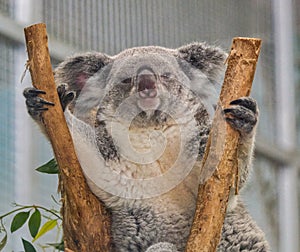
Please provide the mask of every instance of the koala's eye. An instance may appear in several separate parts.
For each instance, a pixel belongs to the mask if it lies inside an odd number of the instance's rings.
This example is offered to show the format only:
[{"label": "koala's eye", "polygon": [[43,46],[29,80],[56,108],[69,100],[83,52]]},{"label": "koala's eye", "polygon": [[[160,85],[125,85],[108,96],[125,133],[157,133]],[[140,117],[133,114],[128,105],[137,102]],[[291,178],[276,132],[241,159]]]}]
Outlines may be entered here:
[{"label": "koala's eye", "polygon": [[163,79],[167,80],[172,78],[173,76],[171,72],[166,72],[162,74],[161,77]]},{"label": "koala's eye", "polygon": [[127,79],[123,79],[121,82],[124,84],[131,84],[132,82],[132,78],[125,78]]}]

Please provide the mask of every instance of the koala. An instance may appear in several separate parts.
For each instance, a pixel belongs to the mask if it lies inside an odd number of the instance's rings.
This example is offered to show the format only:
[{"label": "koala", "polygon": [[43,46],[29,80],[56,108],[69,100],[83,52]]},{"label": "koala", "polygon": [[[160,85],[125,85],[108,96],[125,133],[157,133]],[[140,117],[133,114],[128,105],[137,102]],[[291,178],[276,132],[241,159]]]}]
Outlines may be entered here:
[{"label": "koala", "polygon": [[[211,126],[212,118],[216,110],[220,110],[221,119],[241,134],[238,152],[238,161],[240,174],[239,187],[243,188],[249,176],[258,116],[257,104],[252,98],[242,97],[231,102],[229,108],[223,109],[218,107],[218,97],[225,68],[224,64],[227,54],[220,48],[203,43],[196,42],[174,49],[153,46],[137,47],[125,50],[114,56],[95,52],[76,55],[67,59],[56,68],[55,75],[60,102],[73,138],[77,154],[90,189],[112,213],[112,251],[184,251],[192,224],[197,200],[198,187],[205,179],[201,170],[201,163]],[[249,215],[238,195],[231,193],[220,242],[216,251],[269,251],[269,246],[263,233]],[[42,98],[43,91],[28,87],[24,93],[29,114],[41,126],[41,114],[52,104]]]}]

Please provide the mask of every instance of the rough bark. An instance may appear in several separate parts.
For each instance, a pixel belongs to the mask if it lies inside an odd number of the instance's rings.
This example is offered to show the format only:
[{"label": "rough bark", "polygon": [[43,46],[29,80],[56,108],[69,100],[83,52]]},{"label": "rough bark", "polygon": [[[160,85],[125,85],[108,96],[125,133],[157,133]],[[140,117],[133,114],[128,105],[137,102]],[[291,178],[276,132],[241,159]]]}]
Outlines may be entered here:
[{"label": "rough bark", "polygon": [[[235,186],[237,192],[238,177],[237,154],[237,149],[239,138],[239,133],[231,128],[229,125],[226,125],[226,131],[224,149],[217,168],[209,179],[204,183],[199,186],[197,205],[193,223],[186,249],[186,252],[202,251],[209,252],[215,251],[220,240],[221,231],[225,216],[230,190]],[[222,108],[226,108],[232,100],[236,99],[243,96],[249,96],[256,67],[256,64],[260,50],[261,40],[252,38],[233,38],[231,51],[227,60],[227,68],[220,96],[220,103]],[[202,168],[209,154],[211,135],[210,136],[207,145],[202,164]],[[218,120],[214,119],[212,129],[210,134],[214,134],[218,130],[219,124]]]},{"label": "rough bark", "polygon": [[110,251],[110,216],[106,209],[90,191],[83,175],[82,170],[76,156],[72,140],[60,104],[59,98],[56,91],[56,87],[52,70],[48,48],[48,41],[45,24],[35,24],[24,29],[28,54],[28,66],[31,75],[33,86],[47,92],[43,97],[44,99],[55,104],[55,106],[49,108],[49,110],[44,112],[42,120],[52,145],[56,159],[60,169],[60,175],[62,202],[63,227],[65,247],[77,252],[95,252],[99,251],[104,252]]}]

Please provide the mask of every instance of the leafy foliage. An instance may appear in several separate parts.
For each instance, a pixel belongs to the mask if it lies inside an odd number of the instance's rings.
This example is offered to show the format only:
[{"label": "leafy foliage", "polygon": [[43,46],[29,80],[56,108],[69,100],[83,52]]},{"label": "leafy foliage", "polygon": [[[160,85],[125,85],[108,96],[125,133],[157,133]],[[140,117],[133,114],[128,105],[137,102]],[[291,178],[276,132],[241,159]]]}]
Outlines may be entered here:
[{"label": "leafy foliage", "polygon": [[4,237],[0,242],[0,251],[4,248],[7,243],[7,232]]},{"label": "leafy foliage", "polygon": [[[45,252],[45,248],[50,247],[56,251],[64,251],[64,246],[60,230],[61,232],[62,219],[59,213],[59,211],[41,206],[33,205],[25,206],[14,204],[17,208],[11,211],[0,216],[0,251],[4,251],[3,250],[7,244],[8,239],[8,235],[5,227],[2,220],[8,216],[13,216],[13,218],[10,227],[11,234],[18,230],[22,228],[28,222],[27,226],[32,239],[31,242],[23,238],[22,237],[22,242],[25,252],[35,252],[37,251],[33,244],[37,241],[36,240],[43,236],[47,233],[55,228],[57,228],[58,235],[57,238],[61,238],[60,242],[50,243],[43,246],[39,245]],[[43,165],[37,168],[36,170],[42,173],[53,174],[58,174],[59,170],[58,165],[55,159],[51,159],[50,161]],[[56,204],[58,202],[55,200]]]},{"label": "leafy foliage", "polygon": [[4,236],[0,241],[0,251],[4,248],[7,243],[7,232],[3,224],[2,220],[1,218],[0,225],[0,235],[3,234],[4,234]]},{"label": "leafy foliage", "polygon": [[36,235],[33,240],[33,242],[37,240],[38,238],[42,236],[46,233],[54,228],[57,224],[57,220],[56,219],[54,220],[50,220],[48,221],[42,226],[40,230]]},{"label": "leafy foliage", "polygon": [[22,238],[22,241],[25,252],[36,252],[36,250],[31,243],[26,240]]},{"label": "leafy foliage", "polygon": [[50,161],[45,164],[41,166],[36,169],[38,172],[50,174],[58,174],[59,172],[58,164],[57,163],[55,159],[51,159]]},{"label": "leafy foliage", "polygon": [[35,238],[39,230],[41,223],[41,214],[39,210],[37,209],[35,209],[35,211],[31,216],[29,220],[28,226],[29,224],[29,230],[32,237],[33,238]]},{"label": "leafy foliage", "polygon": [[29,216],[30,212],[29,211],[27,212],[20,212],[16,215],[15,215],[11,224],[10,230],[12,234],[14,232],[23,226],[27,220]]},{"label": "leafy foliage", "polygon": [[[35,205],[29,206],[24,206],[16,205],[18,208],[1,216],[0,217],[0,251],[3,250],[7,243],[8,237],[7,232],[3,223],[3,219],[8,216],[15,214],[11,223],[10,228],[11,233],[12,233],[23,227],[28,220],[28,227],[31,237],[33,238],[31,242],[22,238],[22,242],[25,252],[36,252],[36,250],[32,243],[33,243],[39,238],[47,233],[56,227],[60,230],[61,222],[62,219],[56,210],[48,209],[44,207]],[[48,248],[50,246],[59,251],[64,251],[63,242],[58,243],[51,243],[47,244]],[[45,213],[50,214],[50,216],[42,215],[41,210]],[[41,227],[42,219],[46,219],[45,223]],[[44,249],[47,246],[43,246]],[[27,211],[23,210],[30,209]]]}]

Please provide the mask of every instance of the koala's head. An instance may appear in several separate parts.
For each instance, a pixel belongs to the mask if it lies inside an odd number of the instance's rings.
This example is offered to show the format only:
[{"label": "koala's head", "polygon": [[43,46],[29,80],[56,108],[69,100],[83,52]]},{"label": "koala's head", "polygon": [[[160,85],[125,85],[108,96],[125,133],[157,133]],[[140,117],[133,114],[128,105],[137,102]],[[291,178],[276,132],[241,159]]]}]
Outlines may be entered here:
[{"label": "koala's head", "polygon": [[73,119],[67,123],[71,128],[77,154],[86,176],[98,187],[112,194],[124,197],[136,198],[144,198],[156,196],[171,190],[186,177],[204,152],[206,138],[210,123],[210,116],[213,112],[216,104],[226,56],[224,52],[218,48],[211,47],[203,43],[195,43],[175,49],[170,49],[159,47],[139,47],[125,50],[114,57],[99,53],[90,53],[75,56],[62,63],[56,70],[55,76],[58,84],[67,83],[70,90],[76,91],[76,98],[70,105],[66,113]]},{"label": "koala's head", "polygon": [[168,114],[172,116],[180,116],[188,110],[196,110],[200,102],[208,113],[213,112],[218,95],[226,55],[221,49],[209,46],[204,43],[194,43],[175,49],[170,49],[159,47],[139,47],[125,50],[114,57],[99,53],[90,53],[75,56],[62,63],[56,70],[55,76],[58,83],[68,83],[70,90],[76,91],[76,99],[73,105],[76,111],[76,116],[84,120],[90,120],[90,116],[97,117],[98,121],[115,120],[117,114],[119,119],[133,122],[138,126],[160,123],[168,119]]}]

